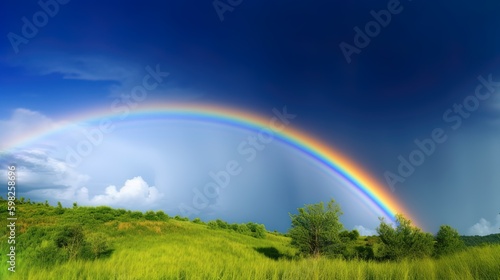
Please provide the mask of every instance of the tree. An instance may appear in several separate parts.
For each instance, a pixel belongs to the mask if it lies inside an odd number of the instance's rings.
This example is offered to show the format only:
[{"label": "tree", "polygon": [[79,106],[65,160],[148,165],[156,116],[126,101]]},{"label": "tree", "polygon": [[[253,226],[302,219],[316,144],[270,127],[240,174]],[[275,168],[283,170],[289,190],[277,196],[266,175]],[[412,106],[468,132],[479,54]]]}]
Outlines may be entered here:
[{"label": "tree", "polygon": [[411,221],[398,214],[396,217],[396,229],[391,225],[386,223],[382,217],[381,220],[381,224],[377,229],[380,239],[383,244],[383,253],[388,259],[395,260],[400,260],[404,258],[414,259],[432,255],[434,239],[431,234],[423,232],[417,227],[411,225]]},{"label": "tree", "polygon": [[292,245],[296,246],[301,253],[317,257],[324,254],[335,253],[337,247],[340,243],[340,233],[343,229],[343,225],[339,222],[339,217],[342,213],[339,205],[332,199],[325,208],[323,201],[317,204],[305,205],[305,208],[298,208],[298,214],[289,214],[291,219],[291,227],[289,234],[292,240]]},{"label": "tree", "polygon": [[442,225],[439,230],[436,236],[435,253],[438,256],[449,254],[462,250],[465,246],[464,242],[461,238],[457,230],[448,225]]}]

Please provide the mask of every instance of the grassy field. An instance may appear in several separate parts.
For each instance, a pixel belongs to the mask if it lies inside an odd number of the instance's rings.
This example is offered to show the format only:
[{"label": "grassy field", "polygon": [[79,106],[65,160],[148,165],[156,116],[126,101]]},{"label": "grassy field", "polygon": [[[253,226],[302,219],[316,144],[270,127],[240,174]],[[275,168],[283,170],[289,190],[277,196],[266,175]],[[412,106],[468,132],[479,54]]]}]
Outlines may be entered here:
[{"label": "grassy field", "polygon": [[[500,280],[500,246],[472,247],[461,253],[438,259],[424,259],[416,261],[390,262],[365,261],[318,258],[301,258],[295,257],[296,250],[289,245],[290,241],[287,237],[268,233],[264,239],[260,239],[230,231],[208,229],[207,225],[171,219],[165,221],[150,221],[146,220],[124,221],[115,220],[85,224],[84,229],[87,235],[100,231],[108,236],[113,250],[109,256],[94,260],[75,260],[48,266],[33,265],[30,252],[35,248],[23,248],[18,244],[16,272],[12,273],[7,270],[5,250],[7,250],[6,231],[2,230],[1,246],[2,250],[0,279],[90,279],[94,280],[101,279],[399,279],[489,279]],[[30,226],[45,227],[66,222],[72,217],[68,212],[62,215],[53,215],[50,209],[43,215],[36,214],[45,206],[33,205],[20,205],[18,242],[23,240],[22,236]],[[5,221],[6,213],[2,212],[1,219]]]}]

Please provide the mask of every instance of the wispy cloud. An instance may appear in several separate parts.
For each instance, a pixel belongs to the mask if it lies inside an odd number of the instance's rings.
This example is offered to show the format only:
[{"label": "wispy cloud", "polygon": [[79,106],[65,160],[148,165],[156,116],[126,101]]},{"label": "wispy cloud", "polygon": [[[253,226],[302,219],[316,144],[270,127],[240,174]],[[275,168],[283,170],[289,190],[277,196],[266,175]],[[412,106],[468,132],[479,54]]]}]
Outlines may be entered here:
[{"label": "wispy cloud", "polygon": [[[10,63],[14,66],[21,67],[33,75],[49,75],[53,74],[60,75],[63,79],[74,80],[94,81],[95,82],[102,81],[111,82],[108,86],[109,93],[108,97],[116,98],[131,94],[131,90],[136,86],[142,84],[145,76],[148,72],[144,70],[148,64],[134,62],[130,59],[114,58],[110,55],[98,54],[80,54],[76,55],[72,54],[56,52],[48,52],[46,51],[23,55],[15,58],[17,59]],[[177,101],[181,100],[184,101],[198,98],[204,95],[198,91],[185,86],[181,86],[175,83],[176,82],[170,77],[161,83],[155,89],[150,91],[152,95],[147,98],[153,101],[158,97],[167,100]],[[163,64],[154,60],[151,65],[161,65],[161,71],[171,72],[171,65]]]},{"label": "wispy cloud", "polygon": [[65,79],[85,80],[94,81],[110,81],[123,82],[139,75],[142,68],[140,65],[133,65],[132,63],[110,58],[109,56],[99,55],[72,55],[64,53],[43,52],[41,53],[35,53],[28,56],[24,56],[20,59],[15,61],[13,65],[24,67],[29,71],[39,75],[60,74]]}]

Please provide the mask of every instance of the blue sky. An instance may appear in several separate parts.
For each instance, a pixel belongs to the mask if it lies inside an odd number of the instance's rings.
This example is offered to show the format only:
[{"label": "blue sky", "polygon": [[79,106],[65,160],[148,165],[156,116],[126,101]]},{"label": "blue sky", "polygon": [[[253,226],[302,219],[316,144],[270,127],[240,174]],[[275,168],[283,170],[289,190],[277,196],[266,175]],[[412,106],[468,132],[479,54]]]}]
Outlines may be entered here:
[{"label": "blue sky", "polygon": [[[112,102],[142,82],[148,66],[169,73],[148,95],[147,102],[176,102],[213,103],[241,108],[270,118],[272,109],[286,107],[298,116],[291,125],[343,151],[391,189],[386,179],[388,172],[399,176],[400,155],[407,160],[418,147],[414,141],[432,138],[433,130],[442,130],[445,137],[413,172],[394,185],[392,194],[421,222],[424,229],[433,232],[442,224],[449,224],[464,234],[487,234],[499,231],[500,223],[500,100],[498,88],[500,58],[499,3],[488,1],[477,3],[441,1],[430,3],[419,1],[356,1],[352,3],[268,1],[187,2],[183,1],[108,1],[104,2],[54,1],[26,1],[21,4],[8,0],[0,4],[3,38],[0,42],[0,145],[30,130],[57,125],[71,116],[101,108],[109,108]],[[122,123],[120,128],[111,134],[77,167],[67,166],[64,148],[82,137],[82,130],[96,124],[84,124],[17,150],[10,155],[22,169],[25,182],[24,195],[43,200],[91,203],[105,202],[113,206],[164,209],[174,214],[180,203],[190,199],[193,188],[209,179],[207,174],[237,156],[235,147],[252,132],[214,125],[150,121]],[[345,190],[341,181],[296,151],[273,142],[238,176],[210,209],[200,215],[207,219],[218,216],[232,221],[256,220],[273,229],[286,230],[289,223],[287,213],[307,203],[336,198],[344,210],[343,221],[347,228],[360,227],[373,230],[377,225],[377,216],[355,196]],[[339,46],[343,42],[357,48],[355,26],[362,30],[374,20],[373,14],[387,15],[388,7],[399,7],[368,43],[347,59]],[[24,16],[30,25],[39,22],[36,32],[25,26]],[[217,10],[229,7],[221,19]]]}]

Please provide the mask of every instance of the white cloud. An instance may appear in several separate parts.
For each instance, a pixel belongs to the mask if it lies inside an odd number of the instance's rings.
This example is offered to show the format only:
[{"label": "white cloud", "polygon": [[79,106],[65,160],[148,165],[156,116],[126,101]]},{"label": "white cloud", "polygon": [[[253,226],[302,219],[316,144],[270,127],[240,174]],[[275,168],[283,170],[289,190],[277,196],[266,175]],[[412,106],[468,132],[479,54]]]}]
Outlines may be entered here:
[{"label": "white cloud", "polygon": [[377,231],[372,229],[365,228],[365,227],[361,225],[357,225],[353,228],[359,232],[361,236],[370,236],[377,235]]},{"label": "white cloud", "polygon": [[117,189],[117,187],[113,185],[107,187],[104,194],[97,195],[90,199],[88,197],[88,189],[84,187],[78,190],[75,194],[75,196],[81,204],[103,205],[129,207],[146,206],[154,204],[162,198],[163,194],[159,192],[155,186],[150,187],[147,182],[146,183],[140,175],[131,179],[127,180],[121,188]]},{"label": "white cloud", "polygon": [[487,220],[483,218],[481,218],[479,222],[469,228],[468,233],[470,235],[478,235],[482,236],[496,233],[500,233],[500,214],[496,216],[496,220],[495,223],[492,223]]}]

